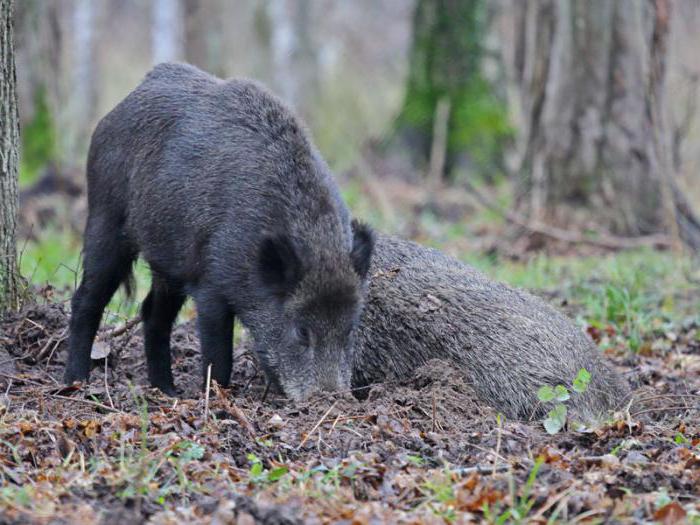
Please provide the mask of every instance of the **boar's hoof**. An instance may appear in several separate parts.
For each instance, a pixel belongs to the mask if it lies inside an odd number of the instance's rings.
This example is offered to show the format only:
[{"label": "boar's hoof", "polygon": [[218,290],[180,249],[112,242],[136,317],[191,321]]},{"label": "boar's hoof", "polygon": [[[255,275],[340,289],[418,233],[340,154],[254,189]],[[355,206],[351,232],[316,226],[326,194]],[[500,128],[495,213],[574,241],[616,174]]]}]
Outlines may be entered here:
[{"label": "boar's hoof", "polygon": [[159,389],[161,392],[170,397],[178,397],[178,392],[174,385],[172,384],[167,384],[161,385],[153,384],[152,386],[155,388]]},{"label": "boar's hoof", "polygon": [[89,379],[89,372],[77,372],[70,369],[66,369],[63,380],[65,385],[72,385],[77,382],[82,383],[87,383]]}]

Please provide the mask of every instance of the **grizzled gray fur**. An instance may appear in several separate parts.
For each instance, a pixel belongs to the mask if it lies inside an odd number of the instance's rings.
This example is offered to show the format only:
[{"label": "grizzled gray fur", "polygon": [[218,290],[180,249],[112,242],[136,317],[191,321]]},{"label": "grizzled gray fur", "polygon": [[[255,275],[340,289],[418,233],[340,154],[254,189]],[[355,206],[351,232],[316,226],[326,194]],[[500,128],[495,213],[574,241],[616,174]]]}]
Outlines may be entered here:
[{"label": "grizzled gray fur", "polygon": [[590,339],[566,317],[537,297],[490,280],[476,270],[440,252],[399,238],[377,235],[370,271],[370,284],[357,341],[352,387],[358,388],[389,378],[407,378],[417,368],[431,359],[442,359],[460,369],[483,401],[510,417],[526,419],[543,414],[537,398],[537,389],[543,385],[570,385],[580,368],[585,368],[593,375],[588,389],[583,395],[573,394],[569,404],[571,412],[584,419],[595,418],[623,402],[628,389],[620,377],[605,360]]},{"label": "grizzled gray fur", "polygon": [[328,168],[295,116],[277,99],[256,83],[242,80],[222,81],[188,65],[162,64],[151,70],[142,83],[99,123],[92,137],[87,166],[89,212],[84,239],[84,274],[73,299],[66,381],[85,380],[89,376],[91,346],[104,308],[120,284],[128,280],[133,262],[139,254],[149,263],[153,277],[152,288],[142,307],[149,379],[153,385],[168,393],[174,393],[169,340],[172,324],[187,294],[195,298],[205,374],[210,364],[212,378],[226,386],[232,369],[232,335],[234,315],[251,330],[257,353],[270,379],[294,399],[303,399],[316,390],[348,389],[350,382],[354,331],[360,316],[373,243],[372,231],[362,225],[352,223]]}]

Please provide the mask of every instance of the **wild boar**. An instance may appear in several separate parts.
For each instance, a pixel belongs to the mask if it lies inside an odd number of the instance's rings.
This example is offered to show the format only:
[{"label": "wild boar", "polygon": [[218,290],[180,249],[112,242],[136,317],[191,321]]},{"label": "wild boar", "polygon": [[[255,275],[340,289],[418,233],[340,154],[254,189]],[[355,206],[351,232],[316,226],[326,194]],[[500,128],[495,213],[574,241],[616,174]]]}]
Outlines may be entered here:
[{"label": "wild boar", "polygon": [[232,368],[232,334],[235,315],[251,331],[261,363],[273,382],[278,383],[289,397],[300,400],[317,390],[341,390],[350,386],[353,340],[361,313],[374,236],[368,227],[356,223],[354,228],[329,169],[314,146],[302,124],[284,104],[257,83],[245,80],[221,80],[188,65],[160,64],[149,73],[140,85],[100,121],[92,137],[87,163],[88,215],[85,233],[82,281],[72,300],[68,359],[64,379],[68,383],[89,378],[91,346],[105,306],[121,283],[127,282],[135,259],[141,255],[152,271],[152,287],[142,307],[148,373],[151,384],[167,393],[175,393],[171,368],[170,339],[172,325],[187,295],[193,298],[196,306],[204,372],[211,366],[211,378],[227,386]]},{"label": "wild boar", "polygon": [[446,361],[462,372],[481,400],[508,416],[523,419],[541,416],[547,408],[538,401],[538,388],[544,385],[570,385],[580,369],[585,368],[591,375],[591,382],[583,394],[574,393],[568,402],[571,413],[585,420],[598,417],[626,400],[627,386],[588,337],[564,315],[538,297],[491,280],[473,268],[437,251],[400,238],[377,234],[370,272],[370,284],[358,334],[353,371],[353,385],[359,395],[367,391],[362,387],[391,378],[408,378],[419,367],[434,358]]}]

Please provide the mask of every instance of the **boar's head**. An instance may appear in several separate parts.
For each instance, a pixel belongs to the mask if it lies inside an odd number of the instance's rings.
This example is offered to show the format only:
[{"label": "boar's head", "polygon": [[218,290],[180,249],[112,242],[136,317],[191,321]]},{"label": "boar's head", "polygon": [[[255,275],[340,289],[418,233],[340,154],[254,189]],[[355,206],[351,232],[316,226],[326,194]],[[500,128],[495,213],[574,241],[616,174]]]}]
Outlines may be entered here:
[{"label": "boar's head", "polygon": [[316,391],[349,390],[352,370],[354,339],[360,319],[374,241],[372,229],[353,220],[352,229],[352,247],[331,255],[314,253],[314,246],[301,246],[287,235],[281,234],[267,236],[261,244],[258,260],[258,271],[263,285],[270,297],[263,337],[256,337],[256,351],[270,379],[284,390],[286,395],[297,401],[303,401]]}]

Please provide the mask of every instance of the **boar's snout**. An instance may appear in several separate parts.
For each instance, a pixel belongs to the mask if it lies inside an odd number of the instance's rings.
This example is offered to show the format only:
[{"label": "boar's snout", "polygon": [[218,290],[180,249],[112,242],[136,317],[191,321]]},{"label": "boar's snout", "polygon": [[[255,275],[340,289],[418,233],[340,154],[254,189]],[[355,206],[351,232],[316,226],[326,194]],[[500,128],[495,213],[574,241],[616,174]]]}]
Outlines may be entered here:
[{"label": "boar's snout", "polygon": [[350,390],[350,378],[349,367],[345,366],[338,366],[333,369],[324,371],[318,376],[318,386],[321,391],[329,392],[342,391]]},{"label": "boar's snout", "polygon": [[304,402],[314,395],[324,392],[336,392],[349,391],[351,387],[351,369],[342,362],[330,367],[317,368],[314,373],[309,374],[302,376],[295,374],[291,376],[281,378],[281,386],[287,396],[296,402]]}]

